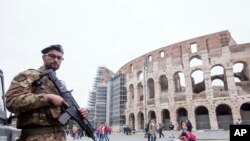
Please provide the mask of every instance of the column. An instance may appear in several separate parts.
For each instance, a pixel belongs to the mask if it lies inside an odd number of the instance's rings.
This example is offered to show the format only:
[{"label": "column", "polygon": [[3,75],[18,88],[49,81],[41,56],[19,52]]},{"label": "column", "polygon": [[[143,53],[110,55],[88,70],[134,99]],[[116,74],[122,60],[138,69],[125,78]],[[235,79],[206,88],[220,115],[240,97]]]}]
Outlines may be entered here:
[{"label": "column", "polygon": [[231,67],[229,67],[225,69],[225,73],[226,77],[227,86],[230,97],[235,97],[237,94],[237,89],[235,84],[234,77],[233,68]]},{"label": "column", "polygon": [[170,116],[170,121],[173,123],[174,127],[175,125],[174,130],[177,130],[179,126],[179,123],[177,121],[177,115],[175,109],[171,108],[170,110],[169,108]]},{"label": "column", "polygon": [[160,106],[161,103],[160,98],[161,100],[161,96],[160,92],[161,94],[160,89],[160,85],[158,79],[157,81],[153,80],[155,81],[154,85],[155,85],[154,89],[155,87],[155,103],[156,107]]},{"label": "column", "polygon": [[190,107],[189,110],[190,112],[188,114],[188,118],[190,121],[193,127],[193,130],[196,130],[196,126],[195,113],[194,109],[193,104],[189,103]]},{"label": "column", "polygon": [[134,112],[135,121],[134,125],[135,123],[135,129],[137,132],[138,128],[138,123],[139,125],[138,118],[138,111],[136,112]]},{"label": "column", "polygon": [[157,124],[159,123],[163,123],[162,122],[161,109],[159,108],[160,109],[157,108],[156,112],[155,110],[156,114]]},{"label": "column", "polygon": [[210,108],[209,113],[209,117],[211,128],[211,130],[218,130],[218,123],[215,110],[214,108]]},{"label": "column", "polygon": [[212,99],[213,97],[213,90],[211,78],[210,72],[211,74],[210,70],[205,70],[204,73],[205,86],[206,90],[206,95],[207,99]]},{"label": "column", "polygon": [[186,100],[189,101],[193,99],[192,97],[193,91],[192,89],[191,78],[188,71],[185,71],[184,74],[186,86],[184,87],[186,87],[185,92],[186,96]]}]

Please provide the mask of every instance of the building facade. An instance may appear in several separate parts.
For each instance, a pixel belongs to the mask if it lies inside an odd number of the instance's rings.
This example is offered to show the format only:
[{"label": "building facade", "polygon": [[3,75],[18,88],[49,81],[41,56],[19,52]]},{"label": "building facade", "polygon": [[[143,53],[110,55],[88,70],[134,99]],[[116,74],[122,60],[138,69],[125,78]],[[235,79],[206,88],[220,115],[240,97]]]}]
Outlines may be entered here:
[{"label": "building facade", "polygon": [[230,31],[224,31],[199,37],[173,44],[169,46],[163,47],[143,55],[125,64],[119,71],[126,75],[127,102],[126,105],[126,124],[132,128],[139,130],[143,130],[147,122],[151,119],[156,119],[157,123],[163,123],[167,130],[171,120],[177,130],[180,121],[189,119],[193,125],[194,129],[210,129],[214,130],[221,129],[228,129],[230,124],[232,124],[238,119],[242,119],[243,124],[250,124],[250,83],[249,79],[250,73],[250,43],[241,44],[237,44],[231,36]]}]

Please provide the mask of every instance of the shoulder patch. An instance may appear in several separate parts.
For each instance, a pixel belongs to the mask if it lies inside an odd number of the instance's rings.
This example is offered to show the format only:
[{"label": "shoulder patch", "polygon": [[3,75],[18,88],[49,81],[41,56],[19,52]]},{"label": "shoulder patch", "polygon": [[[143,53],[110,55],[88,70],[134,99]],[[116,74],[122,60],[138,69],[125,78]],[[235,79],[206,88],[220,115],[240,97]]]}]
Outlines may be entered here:
[{"label": "shoulder patch", "polygon": [[21,82],[27,79],[27,76],[22,74],[20,75],[16,78],[16,81]]}]

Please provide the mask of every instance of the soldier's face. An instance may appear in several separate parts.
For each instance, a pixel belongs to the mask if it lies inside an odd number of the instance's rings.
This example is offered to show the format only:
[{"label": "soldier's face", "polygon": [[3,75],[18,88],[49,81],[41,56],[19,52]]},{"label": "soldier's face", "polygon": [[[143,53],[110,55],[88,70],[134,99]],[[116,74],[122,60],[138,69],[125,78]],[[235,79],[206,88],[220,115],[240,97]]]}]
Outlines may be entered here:
[{"label": "soldier's face", "polygon": [[52,50],[48,52],[49,53],[43,55],[43,59],[45,67],[48,69],[53,69],[54,71],[58,69],[59,69],[60,66],[62,61],[63,61],[63,55],[62,53],[55,50]]}]

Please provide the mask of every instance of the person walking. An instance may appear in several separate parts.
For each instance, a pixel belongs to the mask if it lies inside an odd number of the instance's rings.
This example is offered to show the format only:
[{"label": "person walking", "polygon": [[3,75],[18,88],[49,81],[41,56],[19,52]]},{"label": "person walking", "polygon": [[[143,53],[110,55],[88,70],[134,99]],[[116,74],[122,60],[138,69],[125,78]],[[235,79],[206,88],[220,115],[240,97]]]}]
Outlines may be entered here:
[{"label": "person walking", "polygon": [[149,132],[151,137],[151,141],[156,141],[157,127],[157,126],[154,119],[151,119],[151,121],[149,127]]},{"label": "person walking", "polygon": [[81,139],[83,136],[83,130],[80,128],[78,128],[77,137],[77,139]]},{"label": "person walking", "polygon": [[147,140],[150,141],[150,135],[149,130],[150,120],[146,125],[145,132],[145,134],[144,137],[149,139]]},{"label": "person walking", "polygon": [[160,139],[162,135],[164,138],[164,134],[162,132],[164,128],[164,127],[162,123],[159,123],[158,127],[159,137]]},{"label": "person walking", "polygon": [[109,141],[108,132],[109,134],[109,129],[106,123],[104,125],[104,135],[105,141]]},{"label": "person walking", "polygon": [[78,129],[76,126],[73,126],[72,129],[72,136],[75,141],[76,137],[77,139]]},{"label": "person walking", "polygon": [[104,141],[105,137],[105,125],[104,124],[100,124],[99,131],[99,137],[100,135],[99,141]]}]

